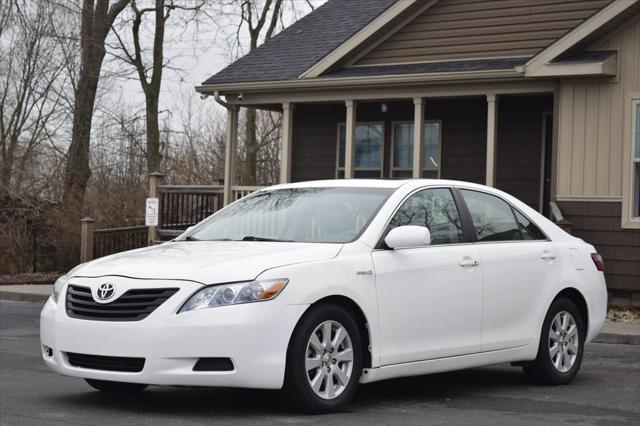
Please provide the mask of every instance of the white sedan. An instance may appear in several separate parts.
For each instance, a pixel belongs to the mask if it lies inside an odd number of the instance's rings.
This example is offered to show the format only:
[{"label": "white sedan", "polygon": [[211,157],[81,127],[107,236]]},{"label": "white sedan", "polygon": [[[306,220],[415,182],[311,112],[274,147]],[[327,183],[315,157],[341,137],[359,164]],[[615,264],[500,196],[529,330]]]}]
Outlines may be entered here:
[{"label": "white sedan", "polygon": [[361,383],[508,362],[522,366],[527,376],[537,384],[567,385],[579,371],[585,344],[597,335],[605,321],[607,297],[602,259],[591,245],[569,235],[527,205],[498,190],[469,183],[439,180],[382,181],[366,180],[337,180],[280,185],[264,189],[233,203],[168,243],[105,257],[77,267],[58,281],[41,314],[41,340],[44,363],[61,374],[83,378],[97,390],[116,392],[140,391],[148,385],[185,385],[285,389],[296,406],[315,413],[344,409]]}]

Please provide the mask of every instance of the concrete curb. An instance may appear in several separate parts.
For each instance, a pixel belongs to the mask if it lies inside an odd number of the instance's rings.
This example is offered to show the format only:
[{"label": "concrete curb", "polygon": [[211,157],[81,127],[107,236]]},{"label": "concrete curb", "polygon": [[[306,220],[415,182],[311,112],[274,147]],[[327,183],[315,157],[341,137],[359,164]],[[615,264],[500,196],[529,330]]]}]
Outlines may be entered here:
[{"label": "concrete curb", "polygon": [[26,293],[0,291],[0,300],[21,301],[36,303],[40,303],[44,304],[49,297],[49,295]]},{"label": "concrete curb", "polygon": [[638,335],[623,334],[605,333],[600,333],[593,341],[594,343],[617,344],[640,345],[640,336]]}]

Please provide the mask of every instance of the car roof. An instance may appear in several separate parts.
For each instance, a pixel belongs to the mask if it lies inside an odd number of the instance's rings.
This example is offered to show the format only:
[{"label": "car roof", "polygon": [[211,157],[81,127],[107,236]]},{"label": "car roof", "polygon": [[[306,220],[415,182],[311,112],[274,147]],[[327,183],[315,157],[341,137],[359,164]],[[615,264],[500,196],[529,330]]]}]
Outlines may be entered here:
[{"label": "car roof", "polygon": [[334,187],[338,188],[342,187],[347,188],[385,188],[396,189],[406,186],[408,189],[426,186],[459,186],[494,191],[496,191],[492,188],[477,184],[466,182],[453,180],[433,179],[334,179],[330,180],[321,180],[282,184],[271,186],[264,190],[271,190],[295,188],[305,188]]}]

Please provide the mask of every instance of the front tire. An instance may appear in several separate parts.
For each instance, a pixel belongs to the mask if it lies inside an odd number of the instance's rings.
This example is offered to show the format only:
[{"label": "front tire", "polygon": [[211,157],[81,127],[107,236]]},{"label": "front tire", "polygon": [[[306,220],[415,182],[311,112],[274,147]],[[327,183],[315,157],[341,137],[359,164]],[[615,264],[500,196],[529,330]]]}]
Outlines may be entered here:
[{"label": "front tire", "polygon": [[535,360],[524,365],[523,369],[529,380],[538,385],[564,385],[571,382],[579,370],[583,355],[586,331],[584,327],[583,319],[575,304],[570,299],[560,298],[553,302],[545,318],[541,332],[538,353]]},{"label": "front tire", "polygon": [[294,332],[288,349],[284,388],[295,408],[312,413],[327,413],[343,410],[355,394],[362,371],[362,348],[359,327],[351,315],[341,307],[327,304],[314,307],[301,319]]},{"label": "front tire", "polygon": [[108,381],[89,379],[84,380],[93,388],[106,393],[126,393],[124,394],[140,392],[148,386],[146,384],[142,384],[119,382]]}]

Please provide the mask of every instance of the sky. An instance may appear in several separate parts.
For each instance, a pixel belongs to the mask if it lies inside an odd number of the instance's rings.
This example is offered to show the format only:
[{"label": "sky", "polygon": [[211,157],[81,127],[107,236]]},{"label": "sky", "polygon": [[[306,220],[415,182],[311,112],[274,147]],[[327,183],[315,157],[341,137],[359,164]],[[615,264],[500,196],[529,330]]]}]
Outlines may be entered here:
[{"label": "sky", "polygon": [[[162,90],[160,99],[161,109],[166,111],[174,109],[184,102],[186,96],[200,97],[195,91],[195,87],[230,63],[239,54],[246,52],[249,36],[246,27],[240,34],[242,51],[230,52],[227,39],[234,36],[239,20],[236,11],[229,10],[227,15],[220,13],[201,18],[198,24],[183,25],[180,18],[170,17],[167,23],[164,47],[164,55],[169,61],[169,65],[163,72]],[[132,107],[144,107],[144,98],[140,84],[135,75],[125,78],[117,78],[113,87],[108,90],[109,96]],[[290,8],[285,9],[283,20],[286,27],[310,10],[305,0],[285,0],[296,7],[298,13],[293,13]],[[117,72],[128,67],[117,60],[112,60],[105,63],[105,72]],[[316,8],[327,0],[310,0]],[[121,30],[122,37],[128,37],[127,27]],[[152,46],[148,37],[143,41],[143,45]],[[201,102],[214,103],[212,97]],[[149,27],[151,36],[153,28]],[[116,40],[112,37],[111,44]]]}]

